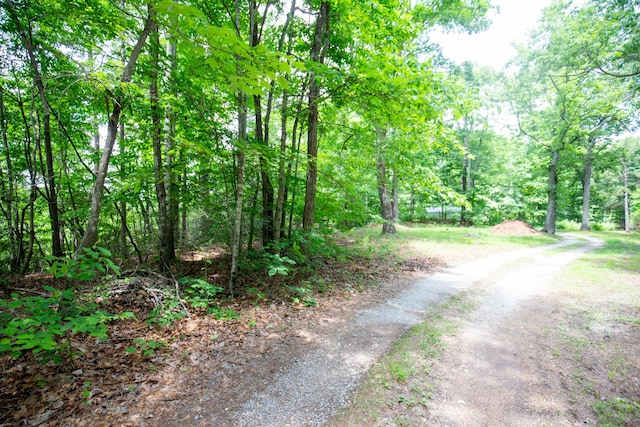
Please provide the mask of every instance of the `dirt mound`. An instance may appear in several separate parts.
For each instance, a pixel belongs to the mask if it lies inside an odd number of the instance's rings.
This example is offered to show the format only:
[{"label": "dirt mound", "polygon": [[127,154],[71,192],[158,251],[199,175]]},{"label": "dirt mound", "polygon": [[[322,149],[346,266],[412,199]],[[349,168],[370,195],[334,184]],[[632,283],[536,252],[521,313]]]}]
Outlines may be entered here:
[{"label": "dirt mound", "polygon": [[491,229],[491,233],[497,234],[519,236],[533,235],[539,233],[533,227],[523,221],[517,220],[506,220],[501,223],[495,226]]}]

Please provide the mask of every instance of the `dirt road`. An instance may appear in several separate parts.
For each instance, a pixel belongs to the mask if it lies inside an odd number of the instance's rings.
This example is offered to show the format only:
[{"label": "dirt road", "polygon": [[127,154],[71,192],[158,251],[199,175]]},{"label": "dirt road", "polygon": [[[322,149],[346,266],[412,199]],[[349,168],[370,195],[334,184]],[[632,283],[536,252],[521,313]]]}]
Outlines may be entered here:
[{"label": "dirt road", "polygon": [[462,426],[507,425],[541,425],[548,419],[558,426],[556,403],[543,384],[536,383],[536,373],[528,353],[535,344],[519,338],[518,330],[524,326],[511,315],[533,301],[545,297],[554,277],[569,263],[601,243],[595,240],[579,242],[570,236],[553,245],[500,254],[444,270],[416,283],[386,302],[346,318],[326,317],[298,332],[308,340],[305,351],[292,355],[288,362],[277,365],[274,375],[255,377],[255,392],[242,402],[230,402],[224,411],[206,412],[206,400],[215,400],[215,394],[200,400],[202,411],[179,413],[182,425],[285,426],[319,426],[327,423],[348,404],[354,390],[372,364],[390,349],[391,344],[410,328],[422,320],[429,308],[463,291],[474,290],[479,294],[479,305],[456,338],[450,342],[445,361],[438,367],[441,380],[424,425]]}]

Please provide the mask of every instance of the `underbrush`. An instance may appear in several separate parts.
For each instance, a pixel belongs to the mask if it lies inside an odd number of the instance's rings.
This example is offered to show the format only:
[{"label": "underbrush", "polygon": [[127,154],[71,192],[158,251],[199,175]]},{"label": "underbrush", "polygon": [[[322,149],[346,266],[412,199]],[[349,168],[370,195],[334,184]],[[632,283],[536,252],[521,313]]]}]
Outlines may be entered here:
[{"label": "underbrush", "polygon": [[281,333],[288,312],[312,310],[347,299],[354,293],[380,282],[382,277],[394,277],[399,267],[396,257],[389,257],[389,252],[372,245],[347,239],[297,234],[290,239],[262,251],[248,252],[243,261],[234,295],[226,291],[230,258],[226,252],[193,253],[178,261],[170,274],[159,274],[152,264],[121,272],[119,263],[105,248],[93,248],[78,260],[50,259],[51,271],[46,274],[4,278],[0,305],[0,424],[23,423],[61,425],[70,423],[70,419],[95,416],[118,425],[121,409],[131,404],[150,387],[151,379],[164,366],[189,366],[191,349],[205,346],[207,353],[238,359],[245,342],[259,328]]}]

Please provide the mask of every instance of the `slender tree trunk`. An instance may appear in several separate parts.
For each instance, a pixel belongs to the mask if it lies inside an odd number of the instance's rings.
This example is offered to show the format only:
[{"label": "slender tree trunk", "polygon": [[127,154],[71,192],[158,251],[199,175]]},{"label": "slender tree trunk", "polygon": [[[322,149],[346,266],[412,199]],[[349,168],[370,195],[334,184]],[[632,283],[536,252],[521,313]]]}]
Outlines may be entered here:
[{"label": "slender tree trunk", "polygon": [[260,180],[260,174],[254,187],[254,192],[252,198],[250,213],[249,228],[248,233],[247,250],[252,250],[253,249],[255,234],[255,220],[257,209],[258,196],[259,192],[261,186],[257,184]]},{"label": "slender tree trunk", "polygon": [[[275,211],[273,218],[273,236],[276,247],[282,236],[283,214],[286,182],[285,181],[285,162],[287,134],[288,96],[288,92],[285,88],[282,95],[281,115],[280,154],[278,164],[278,182]],[[289,35],[289,46],[287,49],[287,54],[292,53],[290,48],[291,42],[292,21],[296,8],[296,0],[291,0],[291,7],[281,33],[278,48],[279,52],[283,50],[284,44],[288,33]],[[268,113],[270,112],[274,90],[275,82],[272,82],[271,89],[269,94]],[[289,75],[286,75],[284,79],[289,80]],[[265,129],[265,135],[269,131]]]},{"label": "slender tree trunk", "polygon": [[[240,259],[242,242],[242,222],[244,187],[244,180],[246,157],[245,150],[247,134],[247,95],[239,91],[237,98],[238,105],[237,120],[238,127],[237,134],[236,157],[237,155],[235,212],[232,231],[231,252],[231,262],[230,273],[228,283],[228,290],[233,296],[237,280],[239,263]],[[235,23],[237,36],[241,38],[240,27],[240,5],[239,0],[235,0]],[[253,7],[250,7],[253,14]],[[242,70],[238,69],[239,74]]]},{"label": "slender tree trunk", "polygon": [[[83,248],[93,246],[98,240],[98,227],[104,192],[104,188],[110,160],[117,136],[117,132],[120,118],[125,100],[124,94],[115,94],[112,98],[112,108],[107,125],[107,135],[100,161],[92,193],[90,217],[84,234],[76,251],[76,256],[82,253]],[[120,79],[121,83],[126,83],[130,82],[137,61],[148,36],[154,24],[152,20],[151,11],[149,7],[149,13],[145,21],[145,25],[138,38],[137,42],[132,51]]]},{"label": "slender tree trunk", "polygon": [[[268,162],[266,157],[266,153],[269,149],[269,137],[270,117],[274,87],[272,82],[265,113],[264,122],[262,115],[262,97],[259,95],[254,95],[255,132],[257,141],[261,143],[264,147],[265,152],[260,153],[259,157],[262,197],[262,232],[261,234],[263,247],[267,247],[274,241],[274,189],[269,174]],[[258,27],[258,14],[257,3],[254,1],[250,1],[250,19],[251,39],[250,43],[252,47],[260,45],[260,33]]]},{"label": "slender tree trunk", "polygon": [[590,147],[585,158],[584,168],[581,179],[583,192],[582,215],[582,221],[580,230],[585,231],[590,231],[590,206],[591,184],[592,169],[593,165],[592,149]]},{"label": "slender tree trunk", "polygon": [[624,196],[624,231],[628,233],[630,230],[630,202],[629,193],[628,164],[625,158],[623,165],[623,174]]},{"label": "slender tree trunk", "polygon": [[[120,214],[119,247],[119,253],[121,258],[126,259],[128,255],[127,237],[128,233],[127,226],[127,203],[124,196],[120,202]],[[125,123],[121,121],[119,129],[119,141],[120,153],[124,156],[125,148]],[[126,168],[123,163],[119,172],[122,179],[126,178]]]},{"label": "slender tree trunk", "polygon": [[[467,195],[470,171],[470,165],[468,160],[469,156],[469,148],[470,144],[468,134],[464,139],[464,148],[465,150],[462,162],[461,185],[461,190],[462,194]],[[466,206],[463,205],[461,208],[460,225],[466,225]]]},{"label": "slender tree trunk", "polygon": [[50,125],[51,111],[51,107],[48,101],[46,94],[43,80],[32,42],[21,23],[17,14],[12,0],[6,0],[4,3],[5,7],[19,34],[21,40],[27,52],[33,73],[34,82],[37,88],[43,108],[43,132],[45,148],[46,166],[46,170],[45,181],[47,185],[47,199],[50,219],[52,238],[52,255],[59,257],[65,256],[62,248],[61,231],[58,212],[58,201],[54,168]]},{"label": "slender tree trunk", "polygon": [[376,176],[380,202],[381,214],[383,221],[383,225],[382,234],[392,234],[397,232],[395,228],[394,221],[393,203],[389,193],[389,189],[387,175],[386,161],[383,156],[386,145],[386,130],[379,126],[376,130],[376,144],[378,149],[378,153],[376,159]]},{"label": "slender tree trunk", "polygon": [[2,84],[0,84],[0,130],[2,142],[5,154],[5,158],[7,170],[7,177],[0,171],[0,187],[2,191],[0,199],[3,203],[0,206],[7,221],[7,227],[9,243],[9,269],[11,273],[15,274],[19,272],[21,259],[20,246],[17,229],[18,224],[14,221],[14,217],[17,221],[17,209],[14,213],[14,204],[15,188],[13,164],[10,153],[7,132],[7,119],[5,114],[4,91]]},{"label": "slender tree trunk", "polygon": [[415,216],[415,207],[416,203],[415,198],[415,193],[412,189],[410,197],[410,216],[411,220],[413,220]]},{"label": "slender tree trunk", "polygon": [[[310,85],[308,99],[309,112],[308,117],[307,158],[308,166],[307,170],[306,185],[305,202],[303,214],[303,230],[306,232],[311,232],[313,225],[313,220],[315,208],[315,203],[317,179],[318,126],[319,112],[318,114],[319,87],[314,70],[310,76]],[[320,8],[320,12],[316,22],[315,34],[311,52],[311,60],[315,63],[321,64],[324,59],[322,55],[324,43],[327,43],[327,34],[329,30],[329,13],[330,9],[328,1],[322,1]]]},{"label": "slender tree trunk", "polygon": [[[265,153],[261,153],[259,157],[262,197],[262,239],[263,247],[267,247],[274,239],[274,189],[268,171],[268,164]],[[261,97],[257,94],[254,98],[255,117],[256,125],[255,131],[256,133],[256,140],[263,144],[266,150],[268,150],[268,135],[263,132],[263,125],[268,129],[268,124],[262,121]]]},{"label": "slender tree trunk", "polygon": [[281,119],[280,155],[278,165],[278,187],[274,219],[274,241],[276,244],[280,241],[282,232],[282,220],[283,216],[285,193],[285,162],[287,134],[287,123],[288,93],[285,91],[282,98]]},{"label": "slender tree trunk", "polygon": [[[298,134],[297,129],[299,125],[301,112],[303,104],[301,100],[298,106],[298,111],[295,118],[292,133],[292,140],[291,149],[292,161],[290,161],[288,169],[288,175],[294,177],[294,184],[291,190],[291,199],[289,212],[287,236],[290,238],[292,234],[293,224],[293,219],[295,207],[295,203],[297,194],[297,186],[295,185],[295,181],[298,175],[300,155],[300,150],[303,133],[302,128]],[[290,186],[290,183],[288,182],[285,189],[285,200],[287,199]]]},{"label": "slender tree trunk", "polygon": [[[167,216],[171,233],[171,239],[170,246],[174,246],[174,258],[176,244],[179,240],[179,205],[178,182],[175,171],[175,162],[174,158],[175,146],[175,115],[172,104],[168,103],[166,107],[164,142],[164,179],[167,198]],[[166,53],[169,60],[169,65],[167,79],[171,88],[177,62],[177,54],[175,41],[170,38],[166,44]],[[171,93],[176,93],[173,89]]]},{"label": "slender tree trunk", "polygon": [[[35,240],[35,202],[38,196],[37,185],[38,180],[36,167],[37,159],[36,151],[39,151],[39,147],[34,150],[30,122],[24,108],[24,103],[20,97],[18,97],[18,104],[24,128],[24,147],[25,159],[29,175],[29,203],[18,213],[16,207],[16,214],[17,234],[16,239],[18,243],[18,253],[21,259],[19,272],[23,275],[26,273],[33,255]],[[24,247],[24,239],[27,232],[29,238],[26,250]],[[24,226],[28,221],[28,227]]]},{"label": "slender tree trunk", "polygon": [[552,153],[552,158],[548,172],[548,187],[547,191],[548,199],[547,210],[545,222],[545,226],[541,231],[550,234],[555,234],[556,228],[557,202],[558,180],[558,164],[560,157],[560,152],[555,149]]},{"label": "slender tree trunk", "polygon": [[393,211],[393,221],[395,222],[399,221],[399,182],[397,173],[394,169],[392,172],[392,193],[393,201],[392,199]]},{"label": "slender tree trunk", "polygon": [[228,291],[233,295],[237,280],[242,238],[242,217],[244,189],[244,182],[245,162],[246,160],[245,149],[247,124],[247,118],[246,95],[240,93],[238,96],[239,107],[238,116],[238,140],[236,180],[236,205],[231,248],[232,256],[232,261],[228,286]]},{"label": "slender tree trunk", "polygon": [[[150,34],[151,62],[149,90],[152,127],[152,141],[154,157],[154,171],[156,195],[158,207],[158,213],[160,253],[160,258],[163,271],[168,271],[175,259],[175,248],[173,226],[170,216],[167,192],[166,172],[164,168],[163,155],[162,125],[163,115],[159,100],[159,92],[158,85],[160,64],[159,59],[160,42],[158,25],[154,24]],[[155,12],[151,11],[151,16],[155,18]]]}]

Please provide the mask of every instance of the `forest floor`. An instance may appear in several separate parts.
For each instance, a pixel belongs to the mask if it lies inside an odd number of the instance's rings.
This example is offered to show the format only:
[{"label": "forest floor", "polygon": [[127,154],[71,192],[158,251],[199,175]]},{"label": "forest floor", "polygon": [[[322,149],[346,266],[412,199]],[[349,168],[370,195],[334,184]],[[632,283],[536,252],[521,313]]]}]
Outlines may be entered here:
[{"label": "forest floor", "polygon": [[[595,243],[564,242],[562,250],[514,252],[478,262],[474,259],[491,254],[470,249],[438,253],[438,257],[423,255],[417,249],[401,257],[359,258],[338,273],[330,263],[316,266],[322,275],[283,278],[277,289],[298,288],[312,279],[316,293],[312,304],[303,296],[259,287],[224,304],[240,317],[220,319],[193,313],[170,328],[153,327],[142,321],[113,324],[108,342],[86,339],[73,342],[80,355],[69,365],[38,364],[28,357],[1,360],[0,397],[0,426],[114,426],[231,425],[235,426],[336,425],[543,425],[595,425],[595,413],[585,401],[616,395],[640,396],[640,365],[638,324],[632,320],[612,323],[599,318],[578,336],[570,335],[572,325],[582,325],[590,313],[569,304],[576,296],[557,287],[554,280],[560,270]],[[445,338],[446,350],[418,380],[429,384],[428,402],[417,404],[383,396],[395,388],[386,386],[382,392],[369,385],[357,392],[368,371],[374,372],[395,341],[455,294],[472,299],[474,309],[451,311],[446,315],[460,323],[457,333]],[[104,304],[113,311],[132,310],[142,320],[151,308],[144,292],[138,291],[107,299]],[[181,273],[207,270],[207,277],[224,276],[224,254],[193,255]],[[36,290],[53,279],[39,275],[7,287]],[[515,234],[531,233],[516,222],[494,231]],[[378,399],[377,409],[361,408],[362,393]],[[615,313],[621,319],[639,319],[640,313]],[[594,307],[610,293],[601,289],[601,299],[589,299]],[[517,293],[508,283],[522,283]],[[565,327],[563,334],[556,333],[558,325]],[[458,270],[442,267],[456,263]],[[404,378],[402,387],[410,387]]]}]

